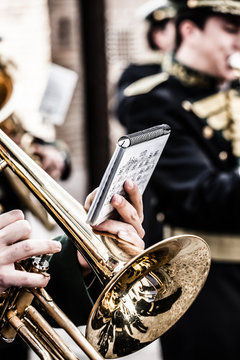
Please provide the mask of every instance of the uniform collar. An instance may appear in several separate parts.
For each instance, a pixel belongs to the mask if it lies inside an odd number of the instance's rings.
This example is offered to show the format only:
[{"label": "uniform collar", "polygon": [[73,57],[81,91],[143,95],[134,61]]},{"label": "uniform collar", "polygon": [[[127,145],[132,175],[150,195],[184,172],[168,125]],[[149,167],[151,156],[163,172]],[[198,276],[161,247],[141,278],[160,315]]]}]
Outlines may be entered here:
[{"label": "uniform collar", "polygon": [[164,58],[162,62],[162,69],[172,76],[176,78],[181,82],[187,86],[192,87],[197,86],[206,89],[210,90],[211,89],[216,89],[218,86],[218,79],[215,78],[208,75],[204,73],[199,72],[178,62],[174,56],[168,54]]}]

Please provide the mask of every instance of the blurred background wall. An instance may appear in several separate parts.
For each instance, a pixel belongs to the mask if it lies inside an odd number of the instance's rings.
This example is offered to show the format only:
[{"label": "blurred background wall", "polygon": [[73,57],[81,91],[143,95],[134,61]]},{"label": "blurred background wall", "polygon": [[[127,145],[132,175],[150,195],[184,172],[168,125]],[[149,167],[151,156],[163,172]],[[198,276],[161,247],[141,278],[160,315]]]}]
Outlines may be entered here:
[{"label": "blurred background wall", "polygon": [[[86,192],[98,183],[112,151],[117,137],[124,131],[114,117],[114,90],[117,79],[128,62],[142,57],[145,52],[144,23],[135,16],[136,8],[142,4],[144,0],[121,1],[113,0],[101,1],[65,0],[1,0],[0,5],[0,53],[2,61],[11,60],[16,64],[16,81],[20,89],[16,109],[26,128],[33,132],[50,139],[55,136],[66,141],[70,148],[73,162],[73,171],[69,180],[62,185],[79,200],[83,202]],[[52,62],[73,70],[78,74],[78,82],[67,115],[63,124],[54,127],[41,117],[39,110],[40,103],[48,80],[48,65]],[[97,113],[89,114],[91,106],[97,108]],[[89,152],[94,150],[95,154],[89,158]],[[102,96],[100,104],[95,101]],[[105,91],[107,98],[102,97]]]}]

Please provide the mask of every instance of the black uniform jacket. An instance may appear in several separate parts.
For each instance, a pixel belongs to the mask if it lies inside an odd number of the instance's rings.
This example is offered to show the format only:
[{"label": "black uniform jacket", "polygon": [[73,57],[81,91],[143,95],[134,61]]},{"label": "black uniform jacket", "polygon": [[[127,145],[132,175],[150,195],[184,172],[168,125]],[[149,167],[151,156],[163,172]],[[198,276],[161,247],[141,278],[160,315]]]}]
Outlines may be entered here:
[{"label": "black uniform jacket", "polygon": [[[62,243],[62,249],[60,253],[54,254],[50,262],[49,271],[51,277],[48,285],[46,289],[47,291],[54,301],[77,326],[86,324],[94,301],[100,293],[100,287],[96,279],[88,291],[88,285],[93,281],[94,275],[92,272],[87,278],[83,278],[82,274],[82,270],[77,258],[77,250],[71,241],[67,236],[63,235],[55,239]],[[54,324],[52,325],[56,326],[58,325]]]},{"label": "black uniform jacket", "polygon": [[214,129],[208,121],[213,115],[220,118],[228,112],[227,105],[228,90],[221,92],[219,96],[216,80],[202,74],[197,73],[178,64],[174,63],[168,74],[168,79],[153,87],[149,92],[136,95],[124,96],[124,81],[128,85],[126,73],[119,83],[120,87],[118,102],[117,114],[122,124],[126,126],[128,132],[136,131],[163,123],[170,125],[172,131],[150,184],[160,202],[157,203],[158,211],[164,213],[166,222],[172,225],[193,229],[233,233],[240,232],[239,212],[240,208],[240,179],[237,166],[238,159],[232,153],[232,142],[224,138],[222,129]]},{"label": "black uniform jacket", "polygon": [[159,63],[139,64],[135,63],[131,63],[125,70],[122,75],[119,81],[118,86],[123,90],[129,85],[138,80],[145,77],[159,73],[161,70],[161,64]]}]

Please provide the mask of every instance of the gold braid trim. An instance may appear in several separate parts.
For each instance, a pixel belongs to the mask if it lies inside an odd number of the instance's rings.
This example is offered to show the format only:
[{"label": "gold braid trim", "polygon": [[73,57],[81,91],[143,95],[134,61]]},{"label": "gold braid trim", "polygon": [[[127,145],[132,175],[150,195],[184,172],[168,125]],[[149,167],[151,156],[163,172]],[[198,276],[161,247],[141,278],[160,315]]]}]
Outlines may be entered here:
[{"label": "gold braid trim", "polygon": [[153,14],[153,17],[155,21],[161,21],[165,19],[169,19],[173,18],[176,14],[176,9],[172,7],[170,7],[168,8],[155,10]]},{"label": "gold braid trim", "polygon": [[227,97],[228,105],[228,113],[229,121],[228,126],[223,132],[223,136],[231,141],[232,145],[233,154],[237,157],[240,158],[240,97],[238,92],[234,90],[230,90],[227,94],[228,98]]},{"label": "gold braid trim", "polygon": [[205,7],[211,7],[213,11],[223,13],[229,13],[235,15],[240,15],[240,2],[231,0],[188,0],[186,5],[190,8]]},{"label": "gold braid trim", "polygon": [[226,140],[231,142],[233,154],[238,158],[240,158],[240,94],[235,89],[230,89],[229,91],[223,92],[218,93],[188,105],[188,110],[192,110],[198,117],[205,119],[207,123],[212,129],[217,131],[221,131],[222,135]]}]

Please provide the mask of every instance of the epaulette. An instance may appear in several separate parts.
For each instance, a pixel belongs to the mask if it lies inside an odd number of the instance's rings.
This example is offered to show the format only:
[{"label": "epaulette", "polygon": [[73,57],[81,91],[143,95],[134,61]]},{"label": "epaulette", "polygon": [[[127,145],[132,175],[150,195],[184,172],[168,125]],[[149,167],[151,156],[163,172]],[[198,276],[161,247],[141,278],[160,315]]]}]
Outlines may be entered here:
[{"label": "epaulette", "polygon": [[142,78],[134,82],[130,85],[124,90],[124,95],[128,97],[132,96],[145,94],[149,92],[158,85],[164,82],[168,79],[169,75],[168,73],[164,72],[160,73],[159,73]]},{"label": "epaulette", "polygon": [[157,51],[149,52],[147,52],[140,57],[133,58],[131,61],[132,64],[139,65],[143,65],[156,64],[160,65],[162,62],[164,53],[162,51],[158,50]]},{"label": "epaulette", "polygon": [[214,117],[219,114],[223,112],[227,115],[226,107],[227,105],[227,100],[228,98],[225,92],[218,92],[218,93],[211,95],[199,100],[191,102],[191,103],[188,101],[184,101],[182,104],[183,108],[188,111],[193,111],[198,117],[203,118],[209,118]]},{"label": "epaulette", "polygon": [[187,111],[191,111],[201,118],[206,120],[207,125],[203,130],[205,135],[204,136],[210,139],[214,133],[209,130],[209,128],[217,131],[221,131],[221,135],[228,141],[231,141],[233,154],[240,159],[240,97],[239,92],[234,89],[230,89],[227,91],[223,91],[194,102],[184,101],[181,106]]}]

